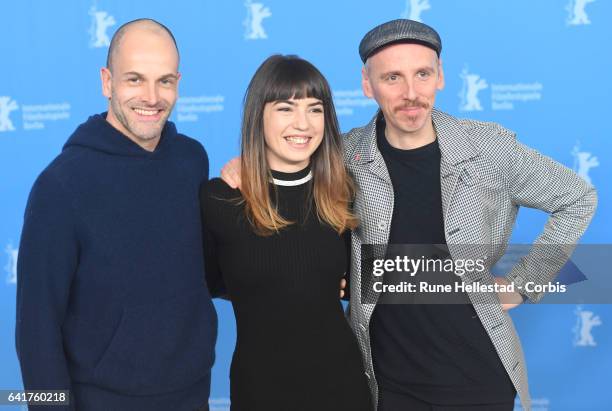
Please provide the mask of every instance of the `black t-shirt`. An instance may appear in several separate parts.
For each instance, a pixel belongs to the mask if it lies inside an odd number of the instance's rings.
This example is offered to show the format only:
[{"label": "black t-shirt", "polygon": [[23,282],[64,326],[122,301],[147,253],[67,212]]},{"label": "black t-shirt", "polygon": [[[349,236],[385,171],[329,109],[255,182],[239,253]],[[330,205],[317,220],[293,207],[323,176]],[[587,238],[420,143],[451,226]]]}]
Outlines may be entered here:
[{"label": "black t-shirt", "polygon": [[[516,392],[493,346],[472,305],[468,304],[378,304],[373,314],[370,325],[371,343],[376,377],[382,389],[411,395],[430,403],[445,405],[474,404],[489,404],[513,400]],[[392,147],[384,136],[385,122],[381,115],[377,123],[378,147],[385,161],[393,184],[395,200],[390,233],[389,244],[446,244],[442,208],[440,178],[441,152],[437,141],[415,149],[403,150]]]}]

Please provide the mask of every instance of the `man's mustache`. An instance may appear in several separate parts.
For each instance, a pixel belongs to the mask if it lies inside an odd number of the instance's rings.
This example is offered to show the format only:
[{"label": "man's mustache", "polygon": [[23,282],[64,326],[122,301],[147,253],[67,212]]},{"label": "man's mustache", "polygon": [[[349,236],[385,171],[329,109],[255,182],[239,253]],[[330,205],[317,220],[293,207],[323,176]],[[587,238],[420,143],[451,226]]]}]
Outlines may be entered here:
[{"label": "man's mustache", "polygon": [[430,107],[429,103],[418,100],[407,100],[400,106],[396,107],[395,111],[405,110],[406,109],[419,107],[420,108],[427,109]]}]

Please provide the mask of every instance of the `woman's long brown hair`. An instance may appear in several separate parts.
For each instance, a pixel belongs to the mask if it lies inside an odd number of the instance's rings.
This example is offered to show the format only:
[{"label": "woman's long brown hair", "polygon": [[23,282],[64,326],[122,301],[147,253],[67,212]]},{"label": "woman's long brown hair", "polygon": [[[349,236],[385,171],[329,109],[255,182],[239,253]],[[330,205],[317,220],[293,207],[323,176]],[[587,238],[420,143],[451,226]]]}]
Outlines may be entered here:
[{"label": "woman's long brown hair", "polygon": [[332,227],[340,234],[346,230],[356,228],[357,220],[349,208],[354,192],[353,184],[344,166],[341,139],[330,88],[325,78],[312,64],[296,56],[274,55],[265,60],[256,72],[249,85],[245,96],[241,135],[241,192],[245,205],[245,213],[255,232],[260,235],[270,235],[277,232],[293,223],[280,215],[270,193],[271,172],[266,159],[266,147],[264,135],[263,118],[264,107],[267,103],[282,100],[309,98],[322,100],[324,113],[324,135],[321,143],[311,157],[310,164],[313,176],[311,193],[313,197],[318,218]]}]

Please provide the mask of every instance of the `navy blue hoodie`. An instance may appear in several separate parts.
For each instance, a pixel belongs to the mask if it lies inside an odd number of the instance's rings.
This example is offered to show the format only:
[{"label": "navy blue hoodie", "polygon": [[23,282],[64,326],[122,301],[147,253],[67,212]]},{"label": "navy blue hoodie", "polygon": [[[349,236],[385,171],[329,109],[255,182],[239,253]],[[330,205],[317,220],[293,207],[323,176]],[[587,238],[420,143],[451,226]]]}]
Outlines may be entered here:
[{"label": "navy blue hoodie", "polygon": [[159,144],[153,152],[146,151],[109,124],[105,113],[91,117],[72,134],[61,153],[40,175],[33,186],[26,208],[18,261],[16,343],[25,389],[70,389],[72,396],[71,409],[90,410],[192,410],[207,403],[210,386],[210,372],[214,359],[217,319],[204,278],[202,242],[198,193],[200,184],[208,178],[208,159],[201,143],[177,133],[173,123],[166,123]]}]

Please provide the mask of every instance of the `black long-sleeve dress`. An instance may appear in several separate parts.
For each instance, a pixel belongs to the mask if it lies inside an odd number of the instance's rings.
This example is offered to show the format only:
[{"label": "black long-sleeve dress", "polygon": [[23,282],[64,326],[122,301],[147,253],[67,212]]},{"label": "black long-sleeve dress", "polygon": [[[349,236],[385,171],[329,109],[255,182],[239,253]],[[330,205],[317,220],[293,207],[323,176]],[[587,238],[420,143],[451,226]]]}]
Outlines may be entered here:
[{"label": "black long-sleeve dress", "polygon": [[346,242],[330,226],[319,221],[313,203],[307,201],[312,181],[302,182],[308,179],[309,169],[294,173],[273,172],[275,179],[282,179],[281,184],[298,184],[289,186],[275,184],[280,215],[296,223],[272,236],[259,236],[254,233],[244,214],[244,206],[233,200],[240,197],[240,191],[232,189],[219,179],[212,179],[201,191],[204,227],[207,280],[213,294],[226,293],[232,302],[237,324],[237,340],[230,371],[231,409],[235,411],[371,411],[370,395],[356,339],[345,318],[339,298],[339,283],[347,268]]}]

